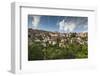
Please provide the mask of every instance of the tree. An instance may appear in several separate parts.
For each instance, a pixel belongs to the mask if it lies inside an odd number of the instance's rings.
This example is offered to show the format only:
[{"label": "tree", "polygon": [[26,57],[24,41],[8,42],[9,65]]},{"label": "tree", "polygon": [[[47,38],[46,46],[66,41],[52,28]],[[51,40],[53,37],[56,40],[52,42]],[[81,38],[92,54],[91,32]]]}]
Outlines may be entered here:
[{"label": "tree", "polygon": [[43,60],[43,52],[41,50],[42,48],[43,47],[38,44],[34,43],[30,46],[28,46],[28,60]]}]

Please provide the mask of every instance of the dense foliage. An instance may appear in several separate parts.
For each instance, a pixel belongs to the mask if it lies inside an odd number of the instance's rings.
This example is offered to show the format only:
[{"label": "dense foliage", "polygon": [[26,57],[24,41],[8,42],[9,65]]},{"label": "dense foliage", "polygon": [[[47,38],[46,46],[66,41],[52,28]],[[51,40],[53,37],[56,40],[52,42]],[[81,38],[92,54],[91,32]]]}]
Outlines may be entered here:
[{"label": "dense foliage", "polygon": [[44,47],[39,43],[33,43],[33,45],[29,46],[28,49],[29,50],[28,54],[29,60],[38,60],[53,59],[68,59],[83,58],[87,58],[88,54],[87,50],[88,48],[87,49],[87,44],[83,45],[78,45],[74,43],[75,44],[70,44],[68,45],[64,48],[60,48],[55,45],[56,46],[52,46]]}]

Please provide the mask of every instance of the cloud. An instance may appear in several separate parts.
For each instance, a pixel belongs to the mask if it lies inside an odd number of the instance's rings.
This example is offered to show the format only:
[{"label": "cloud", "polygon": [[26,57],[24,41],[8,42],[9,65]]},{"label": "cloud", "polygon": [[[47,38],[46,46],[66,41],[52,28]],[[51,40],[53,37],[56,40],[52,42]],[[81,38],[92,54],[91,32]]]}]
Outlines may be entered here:
[{"label": "cloud", "polygon": [[[76,27],[75,23],[69,23],[65,22],[64,31],[66,32],[70,31],[68,32],[73,32]],[[67,29],[66,30],[66,28],[67,28]]]},{"label": "cloud", "polygon": [[35,30],[38,26],[40,21],[40,16],[33,16],[32,25],[32,26]]},{"label": "cloud", "polygon": [[59,22],[59,28],[60,32],[73,32],[76,27],[75,23],[69,22],[65,22],[64,18],[63,20]]},{"label": "cloud", "polygon": [[86,17],[64,17],[66,18],[62,18],[64,19],[56,23],[59,25],[59,31],[62,32],[78,32],[87,31],[88,27],[88,18]]},{"label": "cloud", "polygon": [[62,22],[59,22],[58,26],[59,24],[59,30],[63,30],[62,31],[64,30],[65,23],[64,25],[64,20],[60,21]]}]

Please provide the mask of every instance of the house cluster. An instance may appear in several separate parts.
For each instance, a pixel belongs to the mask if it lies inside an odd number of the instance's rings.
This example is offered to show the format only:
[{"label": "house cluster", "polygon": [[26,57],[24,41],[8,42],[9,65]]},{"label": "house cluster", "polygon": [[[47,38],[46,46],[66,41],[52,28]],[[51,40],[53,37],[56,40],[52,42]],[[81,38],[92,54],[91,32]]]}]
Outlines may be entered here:
[{"label": "house cluster", "polygon": [[60,47],[66,47],[67,44],[68,46],[69,42],[71,44],[72,43],[83,44],[87,43],[87,41],[88,35],[87,37],[88,33],[86,32],[82,33],[84,32],[80,33],[65,33],[51,32],[38,32],[40,33],[36,33],[33,37],[36,37],[32,40],[35,42],[40,42],[42,46],[43,45],[45,47],[50,46],[48,45],[55,46],[56,45]]}]

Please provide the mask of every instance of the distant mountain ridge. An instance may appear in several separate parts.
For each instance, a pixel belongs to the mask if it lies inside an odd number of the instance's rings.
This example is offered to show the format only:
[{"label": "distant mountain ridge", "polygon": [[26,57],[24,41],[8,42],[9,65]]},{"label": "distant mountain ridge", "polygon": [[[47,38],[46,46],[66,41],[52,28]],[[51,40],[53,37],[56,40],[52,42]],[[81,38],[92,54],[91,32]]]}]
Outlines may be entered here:
[{"label": "distant mountain ridge", "polygon": [[30,32],[34,31],[32,32],[43,32],[54,33],[58,33],[60,32],[56,32],[55,30],[55,32],[43,30],[37,29],[28,28],[29,33]]},{"label": "distant mountain ridge", "polygon": [[[44,33],[59,33],[60,34],[62,32],[59,32],[55,31],[55,32],[43,30],[37,29],[28,28],[28,32],[39,33],[43,32]],[[67,32],[70,33],[88,33],[86,32]],[[62,33],[64,34],[65,34],[67,33]]]}]

